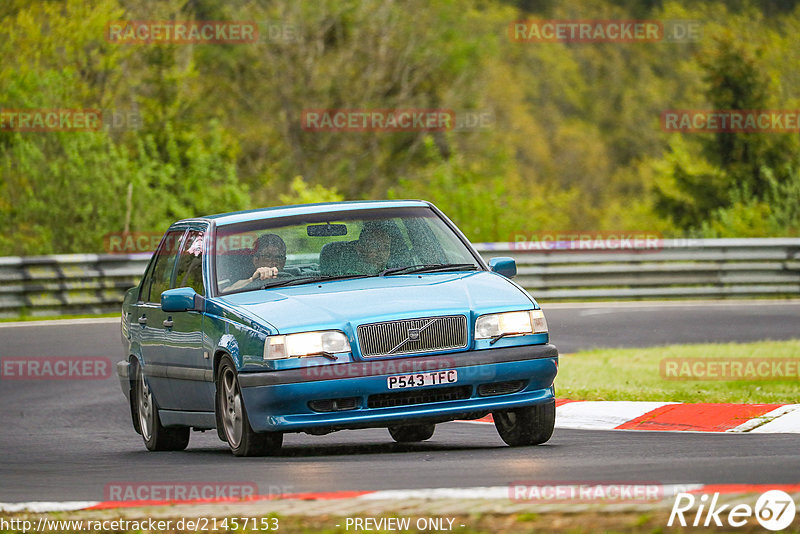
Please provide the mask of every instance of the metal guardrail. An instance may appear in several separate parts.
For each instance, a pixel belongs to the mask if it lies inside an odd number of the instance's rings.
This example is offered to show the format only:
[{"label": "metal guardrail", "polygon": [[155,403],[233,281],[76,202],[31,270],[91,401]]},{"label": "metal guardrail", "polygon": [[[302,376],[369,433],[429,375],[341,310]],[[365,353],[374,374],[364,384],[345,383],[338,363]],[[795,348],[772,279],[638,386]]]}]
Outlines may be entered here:
[{"label": "metal guardrail", "polygon": [[137,284],[145,269],[151,253],[130,255],[96,254],[57,255],[29,257],[0,257],[0,318],[17,317],[21,315],[42,316],[65,314],[95,314],[119,311],[125,290]]},{"label": "metal guardrail", "polygon": [[557,246],[547,251],[543,243],[485,243],[478,247],[484,257],[504,255],[514,257],[518,264],[518,276],[514,279],[540,300],[556,299],[561,300],[676,298],[720,298],[764,296],[800,296],[800,238],[749,238],[745,239],[688,239],[654,240],[639,248],[615,248],[585,250],[592,243],[572,242],[549,243]]},{"label": "metal guardrail", "polygon": [[[694,239],[661,240],[638,247],[623,243],[618,247],[599,250],[590,243],[577,242],[483,243],[475,245],[484,257],[511,256],[518,262],[518,276],[514,279],[540,300],[563,300],[679,298],[731,298],[761,296],[800,296],[800,238],[765,238],[761,239]],[[124,291],[137,283],[151,255],[82,254],[29,257],[0,257],[0,317],[39,316],[62,314],[94,314],[118,311]]]}]

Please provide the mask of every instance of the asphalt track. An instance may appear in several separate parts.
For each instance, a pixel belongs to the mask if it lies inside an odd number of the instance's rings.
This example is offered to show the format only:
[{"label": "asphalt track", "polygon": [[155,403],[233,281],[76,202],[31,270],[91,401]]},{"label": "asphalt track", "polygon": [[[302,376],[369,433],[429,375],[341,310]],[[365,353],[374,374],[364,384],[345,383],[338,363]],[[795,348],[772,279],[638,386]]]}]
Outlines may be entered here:
[{"label": "asphalt track", "polygon": [[[133,428],[116,377],[105,380],[73,381],[0,381],[0,502],[60,500],[104,500],[107,484],[146,482],[228,482],[257,484],[261,493],[280,493],[449,487],[501,486],[516,481],[633,481],[653,483],[796,483],[800,467],[797,435],[741,435],[657,432],[558,430],[545,446],[512,449],[504,446],[492,425],[460,422],[439,425],[431,441],[412,445],[395,445],[384,429],[339,432],[325,436],[287,435],[281,457],[234,459],[214,432],[193,433],[188,451],[173,453],[148,453]],[[564,354],[585,348],[647,346],[675,343],[748,341],[800,338],[800,302],[762,304],[737,300],[731,303],[545,306],[554,342]],[[115,361],[121,357],[118,324],[102,323],[35,324],[0,327],[0,357],[71,356],[103,356]]]}]

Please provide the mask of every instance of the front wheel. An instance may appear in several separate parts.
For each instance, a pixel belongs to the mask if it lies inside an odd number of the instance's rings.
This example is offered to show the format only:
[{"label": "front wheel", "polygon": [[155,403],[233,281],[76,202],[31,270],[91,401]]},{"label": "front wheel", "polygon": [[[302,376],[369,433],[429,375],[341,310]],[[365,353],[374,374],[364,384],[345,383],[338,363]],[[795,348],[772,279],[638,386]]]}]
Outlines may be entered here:
[{"label": "front wheel", "polygon": [[186,448],[190,438],[190,431],[189,427],[166,428],[161,424],[156,403],[149,386],[146,381],[141,366],[137,366],[135,387],[136,399],[136,408],[140,430],[147,449],[151,451],[178,451]]},{"label": "front wheel", "polygon": [[510,446],[520,446],[537,445],[548,441],[552,435],[555,422],[555,401],[548,403],[494,412],[493,417],[497,431],[503,441]]},{"label": "front wheel", "polygon": [[217,400],[216,405],[223,428],[223,432],[232,452],[236,456],[262,456],[277,453],[282,445],[283,435],[279,432],[256,433],[250,425],[242,397],[237,375],[234,364],[226,357],[220,365],[217,381]]},{"label": "front wheel", "polygon": [[435,430],[435,424],[414,424],[410,425],[404,425],[387,427],[391,436],[395,441],[400,443],[419,442],[431,438]]}]

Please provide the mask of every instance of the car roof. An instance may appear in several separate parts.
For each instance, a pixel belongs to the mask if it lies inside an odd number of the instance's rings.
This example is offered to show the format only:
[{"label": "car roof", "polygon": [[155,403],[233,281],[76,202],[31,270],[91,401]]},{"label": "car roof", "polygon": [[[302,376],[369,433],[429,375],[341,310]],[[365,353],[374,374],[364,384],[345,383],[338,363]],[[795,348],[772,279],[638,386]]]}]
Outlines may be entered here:
[{"label": "car roof", "polygon": [[428,207],[430,203],[420,200],[380,200],[378,201],[357,201],[331,202],[297,205],[279,206],[205,216],[191,219],[195,221],[199,219],[204,220],[214,220],[217,225],[225,225],[261,219],[342,211],[405,207]]}]

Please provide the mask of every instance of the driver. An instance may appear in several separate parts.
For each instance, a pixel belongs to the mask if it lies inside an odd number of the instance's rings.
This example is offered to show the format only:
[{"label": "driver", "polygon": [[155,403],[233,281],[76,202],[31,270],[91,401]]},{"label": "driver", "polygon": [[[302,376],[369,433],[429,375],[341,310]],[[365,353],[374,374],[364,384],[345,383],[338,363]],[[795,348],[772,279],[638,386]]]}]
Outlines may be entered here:
[{"label": "driver", "polygon": [[254,272],[250,277],[239,280],[226,289],[226,291],[231,291],[242,288],[256,280],[262,280],[276,278],[279,272],[283,270],[286,262],[286,247],[285,243],[281,237],[275,234],[263,234],[256,241],[253,248],[252,257]]}]

